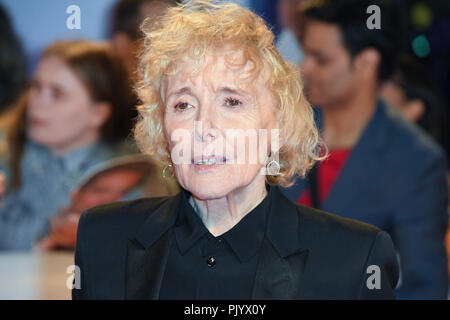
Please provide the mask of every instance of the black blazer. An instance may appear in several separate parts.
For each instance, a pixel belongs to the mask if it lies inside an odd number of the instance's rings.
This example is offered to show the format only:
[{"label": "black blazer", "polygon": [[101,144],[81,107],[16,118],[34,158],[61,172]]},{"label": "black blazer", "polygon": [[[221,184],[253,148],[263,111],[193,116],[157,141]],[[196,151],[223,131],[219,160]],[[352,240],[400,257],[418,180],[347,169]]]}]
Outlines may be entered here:
[{"label": "black blazer", "polygon": [[[388,234],[373,226],[292,203],[275,186],[273,191],[266,234],[263,243],[254,281],[252,299],[394,299],[394,289],[398,279],[398,265],[392,242]],[[159,293],[171,242],[173,238],[173,228],[182,196],[178,194],[172,197],[160,198],[148,198],[99,206],[89,210],[82,215],[79,224],[75,262],[81,272],[75,278],[75,286],[72,292],[73,299],[158,299]],[[368,289],[367,282],[374,283],[374,278],[378,273],[380,288]],[[371,264],[379,267],[379,273],[370,269]]]}]

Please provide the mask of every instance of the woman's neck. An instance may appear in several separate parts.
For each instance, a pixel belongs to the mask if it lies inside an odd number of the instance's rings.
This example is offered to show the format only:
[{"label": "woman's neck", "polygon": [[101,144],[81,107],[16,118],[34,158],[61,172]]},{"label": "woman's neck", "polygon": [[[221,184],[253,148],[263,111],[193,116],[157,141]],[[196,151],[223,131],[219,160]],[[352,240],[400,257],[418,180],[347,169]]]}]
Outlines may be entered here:
[{"label": "woman's neck", "polygon": [[261,175],[257,175],[255,179],[248,185],[229,193],[229,194],[222,198],[210,200],[202,200],[195,198],[190,201],[196,210],[198,214],[207,228],[214,236],[218,236],[226,232],[232,228],[248,213],[261,203],[268,193],[265,186],[265,176]]},{"label": "woman's neck", "polygon": [[61,146],[50,147],[51,152],[55,156],[63,156],[71,152],[72,151],[86,147],[95,143],[99,141],[99,136],[96,132],[95,134],[90,134],[85,136],[81,139],[77,139]]}]

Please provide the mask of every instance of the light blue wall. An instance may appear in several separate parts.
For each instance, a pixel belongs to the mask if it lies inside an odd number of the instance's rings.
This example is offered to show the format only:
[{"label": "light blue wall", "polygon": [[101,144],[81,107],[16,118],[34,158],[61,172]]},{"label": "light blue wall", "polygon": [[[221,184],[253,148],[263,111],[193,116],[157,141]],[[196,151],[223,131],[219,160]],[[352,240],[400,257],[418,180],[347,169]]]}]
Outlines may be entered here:
[{"label": "light blue wall", "polygon": [[[54,41],[73,39],[87,39],[95,41],[99,41],[106,40],[111,10],[117,0],[0,0],[0,4],[8,11],[16,31],[22,42],[30,61],[30,71],[34,68],[41,51]],[[69,30],[66,26],[66,21],[70,14],[66,13],[66,9],[71,5],[76,5],[80,7],[81,13],[81,30]],[[251,6],[251,0],[224,0],[237,2],[245,6]]]},{"label": "light blue wall", "polygon": [[[116,0],[0,0],[0,4],[2,4],[8,12],[10,16],[16,31],[33,65],[39,54],[44,48],[54,41],[68,39],[79,39],[83,38],[96,41],[105,39],[108,23],[109,13]],[[66,26],[66,21],[69,16],[66,12],[67,7],[71,5],[78,5],[81,10],[81,30],[69,30]]]}]

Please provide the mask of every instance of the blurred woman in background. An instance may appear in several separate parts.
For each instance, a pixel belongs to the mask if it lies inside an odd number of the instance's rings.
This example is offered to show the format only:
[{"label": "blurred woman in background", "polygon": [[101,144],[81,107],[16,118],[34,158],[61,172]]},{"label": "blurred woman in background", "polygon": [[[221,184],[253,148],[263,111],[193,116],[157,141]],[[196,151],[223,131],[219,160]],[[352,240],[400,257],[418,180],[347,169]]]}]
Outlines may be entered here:
[{"label": "blurred woman in background", "polygon": [[125,141],[132,128],[133,96],[126,72],[120,60],[105,46],[85,41],[58,42],[45,49],[33,78],[31,86],[14,108],[14,116],[5,121],[1,121],[0,138],[0,170],[5,174],[1,188],[0,223],[0,250],[30,250],[36,241],[48,232],[49,218],[57,214],[61,206],[68,205],[70,190],[76,186],[81,175],[89,168],[103,161],[132,151],[132,146]]}]

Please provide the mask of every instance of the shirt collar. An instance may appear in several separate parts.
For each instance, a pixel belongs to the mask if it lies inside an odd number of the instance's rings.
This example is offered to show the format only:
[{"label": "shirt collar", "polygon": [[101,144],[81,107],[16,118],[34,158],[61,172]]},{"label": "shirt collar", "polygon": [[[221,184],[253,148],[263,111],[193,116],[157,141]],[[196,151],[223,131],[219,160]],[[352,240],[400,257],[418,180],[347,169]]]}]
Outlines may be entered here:
[{"label": "shirt collar", "polygon": [[102,141],[97,142],[72,150],[59,156],[52,154],[51,150],[45,146],[28,139],[27,141],[28,147],[32,150],[34,158],[39,157],[48,161],[57,161],[69,172],[77,172],[87,170],[87,166],[90,166],[93,161],[100,161],[109,156],[108,152],[109,152],[108,146]]},{"label": "shirt collar", "polygon": [[[263,201],[256,206],[253,210],[248,213],[232,228],[217,238],[224,239],[231,248],[241,262],[247,261],[257,253],[264,237],[271,194],[271,188],[267,185],[268,194]],[[209,232],[201,219],[189,203],[190,193],[184,190],[182,192],[182,202],[181,211],[176,223],[175,230],[176,239],[181,253],[184,254],[202,237]]]},{"label": "shirt collar", "polygon": [[190,194],[187,190],[182,190],[181,195],[181,200],[180,213],[175,224],[175,235],[178,245],[180,251],[183,255],[204,235],[209,232],[203,223],[201,219],[197,214],[189,203]]},{"label": "shirt collar", "polygon": [[90,155],[96,150],[101,149],[101,143],[94,143],[71,151],[62,155],[58,157],[62,162],[65,168],[71,172],[75,171],[84,170],[88,168],[84,168],[86,161],[89,161],[92,156]]}]

